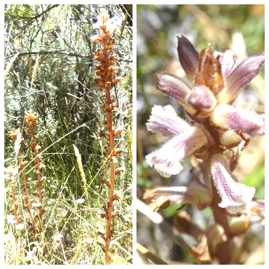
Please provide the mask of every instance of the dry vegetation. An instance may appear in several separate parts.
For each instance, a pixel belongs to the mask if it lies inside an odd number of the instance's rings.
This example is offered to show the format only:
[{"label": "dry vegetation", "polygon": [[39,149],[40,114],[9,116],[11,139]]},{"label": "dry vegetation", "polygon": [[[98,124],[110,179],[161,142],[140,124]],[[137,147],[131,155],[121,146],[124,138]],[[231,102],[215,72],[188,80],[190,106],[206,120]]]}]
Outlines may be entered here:
[{"label": "dry vegetation", "polygon": [[114,54],[120,59],[115,63],[118,68],[117,76],[121,78],[120,82],[111,89],[111,98],[119,103],[113,113],[113,124],[124,131],[115,141],[115,146],[125,148],[124,152],[118,157],[118,162],[125,172],[118,175],[115,180],[115,192],[119,198],[114,201],[114,210],[118,212],[112,222],[113,232],[110,245],[112,262],[118,264],[128,264],[132,263],[132,81],[132,40],[131,13],[123,5],[5,5],[5,190],[4,224],[5,234],[5,253],[4,258],[6,264],[101,264],[105,263],[102,248],[104,241],[98,233],[106,228],[106,221],[102,217],[103,211],[102,206],[107,202],[108,188],[101,183],[102,179],[107,177],[109,172],[106,156],[106,140],[98,135],[104,130],[103,123],[106,117],[102,108],[105,98],[104,92],[94,84],[94,61],[92,53],[98,46],[91,43],[90,38],[97,33],[93,26],[99,14],[106,11],[117,18],[119,31],[115,35]]}]

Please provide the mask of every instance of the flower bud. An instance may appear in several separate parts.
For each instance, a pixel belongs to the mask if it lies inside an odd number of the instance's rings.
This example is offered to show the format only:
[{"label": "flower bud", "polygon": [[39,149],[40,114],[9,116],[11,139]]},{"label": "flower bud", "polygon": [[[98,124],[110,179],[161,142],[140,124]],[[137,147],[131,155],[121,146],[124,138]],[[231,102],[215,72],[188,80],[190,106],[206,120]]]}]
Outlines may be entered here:
[{"label": "flower bud", "polygon": [[199,55],[197,51],[191,43],[185,36],[182,35],[177,37],[178,39],[178,46],[177,48],[179,60],[183,69],[191,81],[193,80],[195,74],[198,69]]},{"label": "flower bud", "polygon": [[231,235],[236,236],[245,233],[248,228],[249,228],[250,224],[250,222],[248,216],[244,214],[240,215],[242,216],[237,217],[233,217],[230,222],[230,231]]}]

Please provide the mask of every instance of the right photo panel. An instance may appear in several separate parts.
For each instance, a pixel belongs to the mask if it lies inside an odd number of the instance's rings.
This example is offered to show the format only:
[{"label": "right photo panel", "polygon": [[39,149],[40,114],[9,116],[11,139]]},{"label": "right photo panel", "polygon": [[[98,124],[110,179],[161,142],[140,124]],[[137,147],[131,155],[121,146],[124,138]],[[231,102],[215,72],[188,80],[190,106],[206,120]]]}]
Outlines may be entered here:
[{"label": "right photo panel", "polygon": [[264,193],[264,157],[265,153],[264,138],[265,133],[264,94],[264,5],[137,5],[137,12],[137,250],[139,264],[264,264],[264,230],[265,226]]}]

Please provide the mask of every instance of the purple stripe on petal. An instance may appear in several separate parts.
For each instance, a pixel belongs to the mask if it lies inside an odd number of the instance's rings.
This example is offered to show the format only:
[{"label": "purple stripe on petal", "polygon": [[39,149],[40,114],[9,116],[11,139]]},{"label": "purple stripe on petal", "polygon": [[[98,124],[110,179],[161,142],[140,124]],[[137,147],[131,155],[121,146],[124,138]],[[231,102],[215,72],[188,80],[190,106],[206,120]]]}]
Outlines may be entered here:
[{"label": "purple stripe on petal", "polygon": [[234,54],[231,50],[227,50],[223,53],[220,53],[220,61],[221,65],[222,73],[225,78],[227,78],[232,72],[242,61],[243,60],[237,59],[234,55]]},{"label": "purple stripe on petal", "polygon": [[153,132],[160,133],[165,136],[170,137],[174,137],[172,136],[178,135],[183,132],[190,128],[190,125],[178,116],[172,106],[168,105],[164,107],[155,105],[152,109],[152,113],[149,120],[146,124],[147,127],[149,131]]},{"label": "purple stripe on petal", "polygon": [[183,168],[180,163],[183,159],[202,147],[208,143],[207,137],[205,135],[203,131],[200,127],[191,127],[183,133],[172,138],[159,149],[146,156],[146,160],[150,166],[154,166],[157,172],[159,172],[162,176],[167,177],[178,174]]},{"label": "purple stripe on petal", "polygon": [[182,81],[178,78],[174,76],[167,74],[156,74],[157,81],[156,86],[157,89],[166,94],[176,99],[180,104],[184,105],[186,96],[191,92],[191,89]]},{"label": "purple stripe on petal", "polygon": [[264,128],[265,120],[264,115],[259,115],[252,111],[248,111],[240,108],[236,108],[232,106],[225,104],[221,104],[216,107],[214,111],[210,117],[210,122],[221,129],[226,130],[231,129],[238,134],[244,133],[249,135],[253,137],[256,136],[260,136],[264,135]]},{"label": "purple stripe on petal", "polygon": [[224,89],[218,94],[217,99],[222,103],[227,103],[229,104],[233,102],[243,88],[256,76],[257,76],[263,64],[265,59],[265,55],[261,55],[257,56],[251,57],[241,62],[230,74],[226,79],[226,85]]},{"label": "purple stripe on petal", "polygon": [[228,167],[228,161],[226,157],[220,154],[215,154],[211,160],[211,167],[210,171],[214,184],[221,199],[221,203],[219,203],[219,206],[226,209],[228,213],[235,214],[245,210],[251,201],[254,196],[255,192],[255,187],[249,187],[243,184],[236,181],[231,174]]}]

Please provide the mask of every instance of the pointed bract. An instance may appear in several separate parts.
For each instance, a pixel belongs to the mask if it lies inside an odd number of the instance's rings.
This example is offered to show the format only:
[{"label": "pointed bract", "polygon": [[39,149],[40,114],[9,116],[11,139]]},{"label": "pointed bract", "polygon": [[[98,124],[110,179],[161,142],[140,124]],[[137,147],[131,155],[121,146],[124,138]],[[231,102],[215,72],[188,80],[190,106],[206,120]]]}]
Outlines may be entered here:
[{"label": "pointed bract", "polygon": [[199,66],[194,79],[194,84],[195,86],[199,86],[203,85],[208,87],[215,95],[219,93],[224,88],[225,82],[222,72],[221,63],[220,65],[219,58],[214,58],[214,52],[212,48],[210,48],[207,50],[203,49],[200,53],[199,60]]},{"label": "pointed bract", "polygon": [[178,46],[177,48],[179,60],[185,72],[191,81],[192,83],[195,74],[198,69],[199,55],[197,51],[191,43],[185,36],[182,35],[177,37],[178,39]]}]

